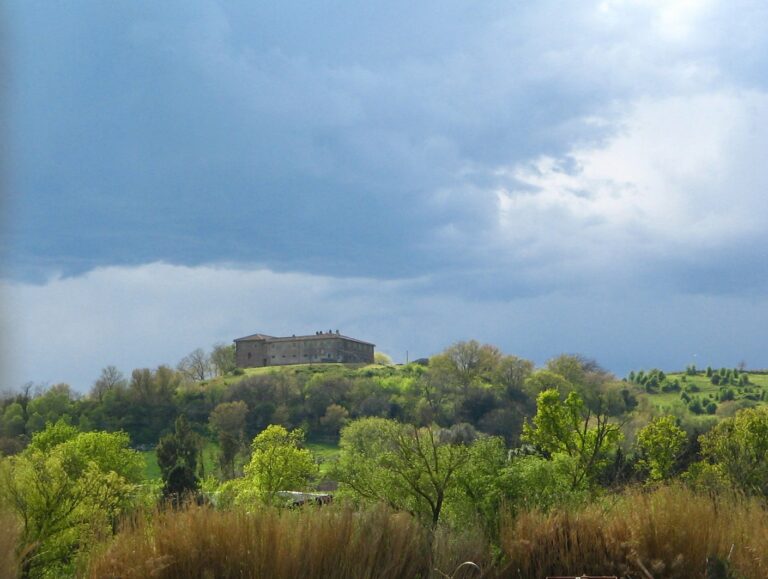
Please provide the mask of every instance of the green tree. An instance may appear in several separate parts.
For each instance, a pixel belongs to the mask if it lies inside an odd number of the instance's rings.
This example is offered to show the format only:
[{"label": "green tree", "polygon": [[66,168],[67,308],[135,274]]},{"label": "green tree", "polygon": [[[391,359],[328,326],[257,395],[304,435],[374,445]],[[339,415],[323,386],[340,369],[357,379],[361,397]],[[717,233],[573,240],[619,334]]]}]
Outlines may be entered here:
[{"label": "green tree", "polygon": [[684,449],[687,439],[685,432],[677,424],[677,419],[670,415],[655,418],[639,431],[636,444],[641,456],[637,464],[639,469],[648,470],[650,481],[659,481],[667,479],[671,476],[677,460]]},{"label": "green tree", "polygon": [[574,459],[570,478],[572,488],[576,489],[584,483],[590,483],[605,464],[611,452],[614,451],[621,437],[621,429],[619,424],[610,422],[607,413],[595,412],[586,407],[582,399],[576,392],[572,392],[562,401],[557,390],[546,390],[537,397],[537,412],[531,423],[525,422],[523,429],[523,440],[532,444],[550,455],[563,454]]},{"label": "green tree", "polygon": [[245,477],[238,482],[237,491],[237,502],[248,503],[258,499],[269,504],[276,504],[279,491],[294,491],[306,489],[312,479],[318,473],[318,468],[310,451],[301,447],[304,440],[304,433],[299,429],[289,431],[280,425],[270,425],[255,437],[251,445],[252,451],[251,461],[245,466]]},{"label": "green tree", "polygon": [[365,418],[353,422],[342,431],[337,475],[342,486],[360,498],[385,501],[392,507],[409,511],[427,520],[433,527],[437,525],[444,506],[452,490],[456,488],[459,470],[469,461],[469,446],[465,438],[455,436],[458,432],[432,427],[419,428],[380,418]]},{"label": "green tree", "polygon": [[76,558],[97,538],[114,531],[117,519],[140,500],[139,484],[142,479],[144,467],[142,456],[129,448],[129,439],[126,434],[100,432],[80,433],[60,421],[34,436],[30,445],[19,455],[5,460],[0,466],[0,493],[5,503],[15,510],[23,524],[20,549],[24,556],[22,563],[24,577],[34,577],[71,575]]},{"label": "green tree", "polygon": [[502,358],[501,352],[494,346],[487,344],[481,344],[475,340],[458,342],[452,345],[439,355],[433,356],[430,360],[430,371],[453,383],[465,392],[475,380],[482,379],[488,380],[496,370]]},{"label": "green tree", "polygon": [[742,410],[732,417],[721,421],[709,432],[699,437],[703,458],[725,477],[731,484],[747,493],[768,496],[768,408],[764,406]]},{"label": "green tree", "polygon": [[525,387],[526,391],[532,398],[547,390],[555,390],[565,395],[573,390],[573,385],[561,375],[549,370],[540,370],[529,375],[525,382]]},{"label": "green tree", "polygon": [[217,375],[223,375],[236,369],[235,344],[215,344],[210,355],[210,361]]},{"label": "green tree", "polygon": [[176,419],[174,432],[161,438],[156,448],[157,461],[161,471],[164,485],[163,492],[165,497],[179,500],[185,495],[196,492],[199,487],[199,479],[197,475],[197,462],[201,444],[200,437],[193,432],[186,417],[182,415]]},{"label": "green tree", "polygon": [[219,445],[219,463],[222,479],[226,481],[235,477],[235,460],[238,454],[243,447],[245,431],[245,422],[248,409],[247,404],[242,401],[220,403],[210,414],[209,423],[212,430],[217,434]]}]

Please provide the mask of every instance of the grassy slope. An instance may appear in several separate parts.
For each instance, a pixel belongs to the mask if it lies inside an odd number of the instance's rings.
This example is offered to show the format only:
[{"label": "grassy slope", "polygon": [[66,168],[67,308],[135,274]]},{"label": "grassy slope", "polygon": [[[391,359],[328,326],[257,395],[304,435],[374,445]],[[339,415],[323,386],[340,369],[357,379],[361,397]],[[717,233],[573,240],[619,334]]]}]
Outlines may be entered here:
[{"label": "grassy slope", "polygon": [[[734,402],[719,403],[715,398],[721,386],[713,385],[704,374],[686,377],[687,381],[682,383],[683,373],[668,374],[668,380],[678,379],[683,387],[687,384],[697,386],[700,390],[689,395],[698,396],[702,401],[713,400],[721,407],[726,407]],[[653,406],[663,411],[668,412],[675,408],[686,408],[680,398],[680,392],[656,392],[654,393],[642,393],[641,396],[647,396]],[[755,390],[759,389],[768,390],[768,374],[749,374],[750,386]],[[739,387],[735,386],[728,386],[738,393]],[[766,401],[760,401],[756,404],[766,404]]]},{"label": "grassy slope", "polygon": [[[206,475],[212,474],[216,474],[218,466],[216,461],[216,457],[218,452],[218,445],[211,441],[207,441],[203,453],[205,471]],[[161,473],[158,465],[156,453],[154,449],[143,451],[142,454],[145,460],[145,475],[147,479],[161,479]]]}]

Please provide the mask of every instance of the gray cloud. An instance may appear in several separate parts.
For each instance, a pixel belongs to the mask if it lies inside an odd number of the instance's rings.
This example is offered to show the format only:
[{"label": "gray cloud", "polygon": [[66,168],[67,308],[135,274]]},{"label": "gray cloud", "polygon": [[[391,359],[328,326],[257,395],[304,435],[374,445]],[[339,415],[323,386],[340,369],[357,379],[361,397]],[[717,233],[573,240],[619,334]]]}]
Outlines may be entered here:
[{"label": "gray cloud", "polygon": [[614,137],[637,99],[693,98],[725,86],[764,89],[765,45],[761,3],[720,4],[707,2],[494,3],[469,6],[461,2],[333,6],[318,10],[301,3],[260,4],[211,2],[53,6],[40,2],[15,3],[8,8],[12,30],[12,183],[17,193],[12,262],[17,271],[56,265],[83,272],[98,264],[139,263],[161,258],[191,264],[225,259],[317,273],[411,276],[424,270],[464,270],[482,254],[486,242],[440,245],[459,233],[489,230],[496,221],[496,209],[488,189],[499,182],[497,169],[531,162],[543,155],[555,158]]},{"label": "gray cloud", "polygon": [[[690,349],[731,364],[731,357],[759,358],[752,341],[689,336],[713,321],[760,319],[767,292],[766,232],[768,173],[762,158],[768,142],[768,10],[762,2],[604,0],[600,2],[362,3],[135,2],[56,4],[32,0],[9,3],[9,209],[8,292],[18,304],[10,310],[14,380],[68,380],[85,387],[103,364],[130,366],[173,362],[193,348],[255,330],[277,333],[328,326],[368,335],[396,356],[406,348],[426,355],[459,338],[482,338],[539,361],[564,349],[593,354],[618,371],[632,364],[685,365]],[[61,334],[67,341],[44,368],[36,367],[37,332]]]},{"label": "gray cloud", "polygon": [[541,362],[561,352],[579,352],[593,357],[621,375],[631,368],[658,366],[678,369],[695,360],[702,364],[733,365],[744,359],[753,367],[768,366],[761,340],[762,329],[768,321],[768,299],[765,295],[748,297],[668,294],[662,300],[657,293],[634,289],[619,291],[608,288],[507,299],[460,297],[427,278],[392,281],[363,278],[338,278],[218,266],[192,267],[155,263],[132,267],[110,267],[93,270],[81,276],[52,278],[44,284],[4,283],[2,289],[6,298],[9,327],[5,386],[17,387],[28,380],[53,383],[66,381],[82,392],[89,388],[102,367],[113,363],[128,373],[132,368],[174,363],[196,347],[205,347],[253,332],[291,334],[331,328],[375,342],[379,348],[402,362],[408,350],[411,359],[436,353],[454,341],[475,338],[499,345],[506,351]]}]

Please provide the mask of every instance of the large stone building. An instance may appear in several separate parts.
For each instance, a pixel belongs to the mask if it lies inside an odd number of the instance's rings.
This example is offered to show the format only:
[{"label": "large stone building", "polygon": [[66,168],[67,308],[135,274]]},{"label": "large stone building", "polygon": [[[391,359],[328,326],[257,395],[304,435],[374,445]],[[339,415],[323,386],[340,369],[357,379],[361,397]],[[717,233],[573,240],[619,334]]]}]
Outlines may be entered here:
[{"label": "large stone building", "polygon": [[374,363],[374,344],[342,335],[337,331],[317,332],[313,335],[284,337],[275,337],[262,334],[255,334],[233,340],[236,346],[236,365],[241,368],[313,363]]}]

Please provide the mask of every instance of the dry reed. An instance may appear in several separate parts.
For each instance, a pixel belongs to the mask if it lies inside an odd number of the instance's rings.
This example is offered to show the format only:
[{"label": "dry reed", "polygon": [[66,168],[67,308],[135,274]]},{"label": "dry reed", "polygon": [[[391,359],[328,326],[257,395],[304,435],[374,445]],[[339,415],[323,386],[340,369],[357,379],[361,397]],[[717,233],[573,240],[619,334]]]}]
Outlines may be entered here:
[{"label": "dry reed", "polygon": [[250,514],[192,506],[179,512],[160,512],[149,518],[140,518],[118,535],[108,548],[92,556],[86,576],[96,578],[112,577],[131,578],[155,577],[160,579],[183,578],[348,578],[425,577],[431,566],[428,533],[409,516],[382,509],[358,512],[348,508],[328,508],[291,511],[263,510]]},{"label": "dry reed", "polygon": [[746,579],[765,579],[768,575],[768,515],[763,504],[756,500],[733,497],[714,498],[704,494],[697,494],[681,486],[668,486],[651,491],[632,490],[608,503],[593,504],[577,511],[544,513],[530,512],[506,521],[502,533],[502,542],[509,564],[493,575],[497,577],[536,578],[552,575],[587,574],[626,577],[647,577],[647,572],[655,579],[692,579],[704,577],[708,557],[729,560],[731,569]]},{"label": "dry reed", "polygon": [[19,575],[19,562],[16,551],[21,530],[19,522],[17,518],[13,513],[6,511],[0,511],[0,578],[7,579],[14,578]]}]

